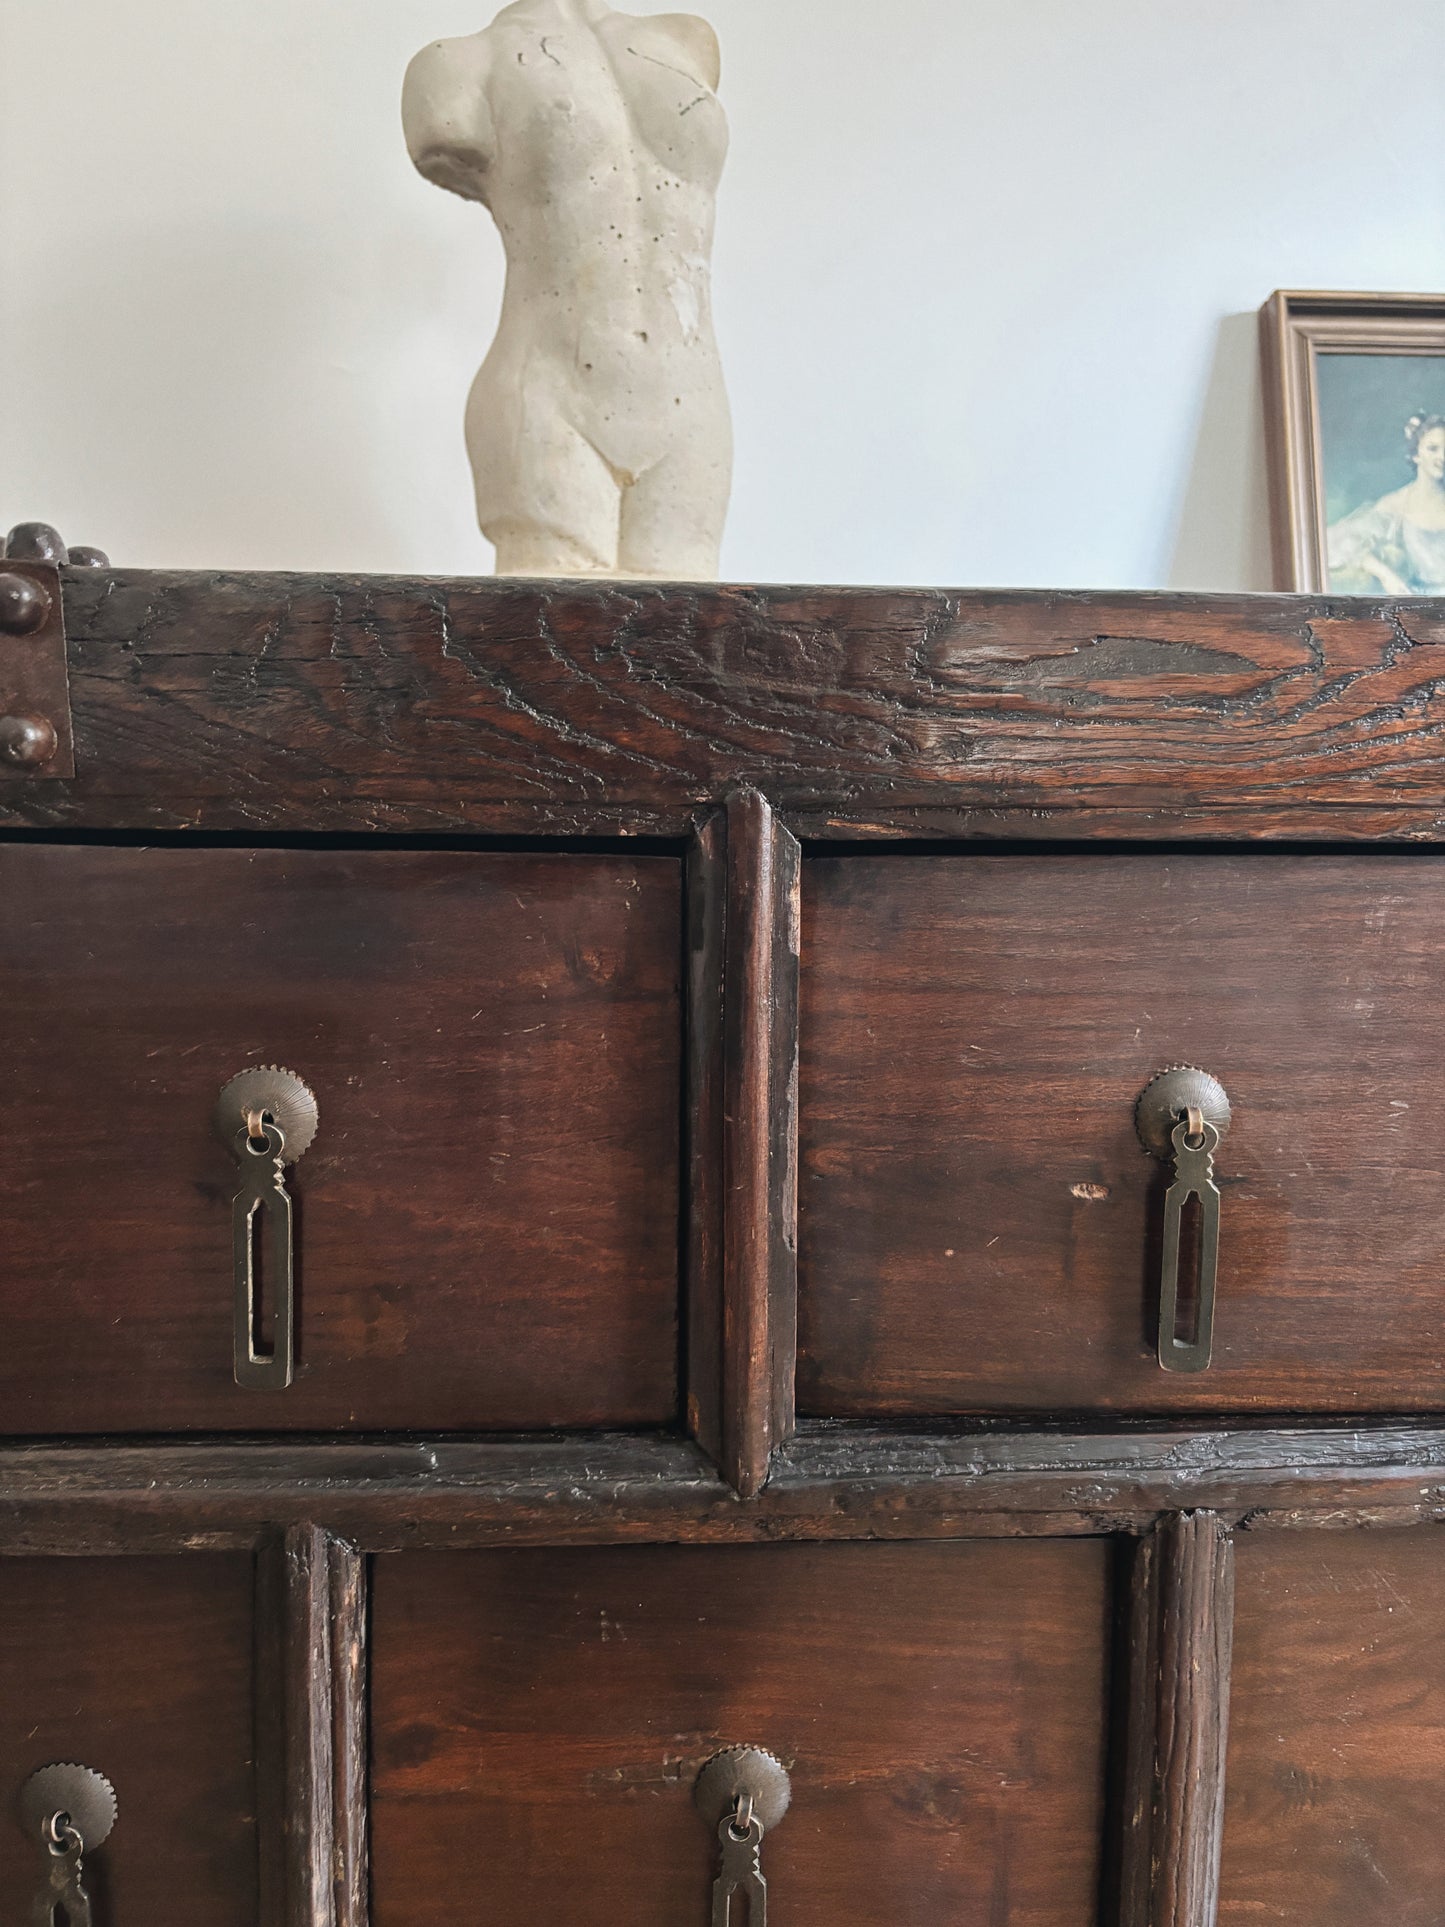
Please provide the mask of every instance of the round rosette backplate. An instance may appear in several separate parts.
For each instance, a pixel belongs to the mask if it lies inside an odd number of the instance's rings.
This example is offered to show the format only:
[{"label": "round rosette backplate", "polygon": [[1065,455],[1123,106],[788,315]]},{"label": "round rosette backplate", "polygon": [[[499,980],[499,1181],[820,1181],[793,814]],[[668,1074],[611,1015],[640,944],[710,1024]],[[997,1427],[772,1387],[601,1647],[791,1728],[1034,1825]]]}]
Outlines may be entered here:
[{"label": "round rosette backplate", "polygon": [[1227,1134],[1232,1120],[1230,1101],[1220,1081],[1210,1074],[1194,1066],[1176,1066],[1155,1076],[1139,1097],[1135,1114],[1136,1130],[1145,1149],[1157,1158],[1168,1159],[1173,1153],[1172,1131],[1191,1109],[1199,1111],[1205,1121],[1216,1128],[1222,1140]]},{"label": "round rosette backplate", "polygon": [[257,1066],[238,1074],[222,1088],[214,1114],[216,1132],[229,1149],[234,1150],[240,1134],[247,1130],[251,1117],[258,1114],[272,1122],[285,1136],[284,1164],[292,1164],[302,1157],[314,1139],[319,1123],[319,1109],[316,1097],[303,1080],[293,1072],[277,1066]]}]

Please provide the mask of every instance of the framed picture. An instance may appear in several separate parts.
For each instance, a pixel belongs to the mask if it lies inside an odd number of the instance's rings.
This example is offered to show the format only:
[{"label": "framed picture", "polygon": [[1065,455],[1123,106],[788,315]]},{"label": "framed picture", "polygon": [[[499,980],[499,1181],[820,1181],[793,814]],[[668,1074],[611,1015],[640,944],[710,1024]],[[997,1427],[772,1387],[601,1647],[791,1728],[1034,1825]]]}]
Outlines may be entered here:
[{"label": "framed picture", "polygon": [[1283,589],[1375,596],[1445,595],[1445,295],[1361,294],[1279,291],[1262,309],[1265,386],[1277,583]]}]

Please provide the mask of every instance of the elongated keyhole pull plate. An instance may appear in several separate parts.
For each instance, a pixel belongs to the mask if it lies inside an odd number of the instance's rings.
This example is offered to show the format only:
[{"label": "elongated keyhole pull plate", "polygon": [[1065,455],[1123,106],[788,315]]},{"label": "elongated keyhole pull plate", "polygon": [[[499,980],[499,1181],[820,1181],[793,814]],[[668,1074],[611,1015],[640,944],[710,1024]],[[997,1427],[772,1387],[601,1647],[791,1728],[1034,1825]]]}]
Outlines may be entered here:
[{"label": "elongated keyhole pull plate", "polygon": [[[240,1165],[241,1184],[232,1206],[234,1373],[239,1386],[262,1391],[282,1391],[293,1382],[296,1359],[294,1212],[284,1173],[310,1146],[319,1120],[314,1094],[295,1074],[272,1066],[241,1073],[223,1089],[216,1111],[216,1127]],[[268,1316],[272,1335],[269,1344],[262,1342],[262,1326]]]},{"label": "elongated keyhole pull plate", "polygon": [[782,1821],[791,1799],[791,1778],[776,1756],[758,1747],[733,1747],[713,1757],[702,1770],[695,1789],[695,1800],[706,1823],[715,1830],[719,1848],[719,1868],[712,1892],[711,1927],[767,1927],[767,1884],[762,1872],[761,1857],[764,1836]]},{"label": "elongated keyhole pull plate", "polygon": [[[1163,1371],[1200,1374],[1211,1367],[1217,1292],[1222,1197],[1215,1179],[1215,1155],[1232,1119],[1229,1100],[1219,1080],[1194,1067],[1178,1067],[1151,1081],[1136,1106],[1136,1127],[1147,1150],[1172,1162],[1172,1180],[1164,1198],[1159,1299],[1158,1361]],[[1181,1317],[1181,1281],[1192,1258],[1195,1282],[1191,1315]],[[1192,1252],[1185,1251],[1186,1228],[1197,1240]]]}]

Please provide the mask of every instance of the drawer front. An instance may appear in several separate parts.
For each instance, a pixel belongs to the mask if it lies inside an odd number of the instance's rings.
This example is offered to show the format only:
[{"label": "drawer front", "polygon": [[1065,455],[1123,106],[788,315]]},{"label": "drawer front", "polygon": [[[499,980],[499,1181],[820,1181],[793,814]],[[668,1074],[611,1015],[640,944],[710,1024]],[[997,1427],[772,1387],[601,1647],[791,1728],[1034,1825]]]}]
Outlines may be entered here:
[{"label": "drawer front", "polygon": [[1103,1542],[600,1550],[384,1557],[376,1561],[373,1604],[373,1863],[375,1927],[427,1927],[439,1918],[559,1921],[570,1927],[706,1927],[718,1846],[693,1805],[697,1771],[722,1747],[753,1744],[775,1752],[792,1770],[792,1808],[762,1847],[774,1917],[795,1927],[884,1920],[910,1927],[973,1919],[1091,1927],[1096,1918],[1105,1741],[1108,1551]]},{"label": "drawer front", "polygon": [[0,1919],[29,1923],[47,1868],[39,1840],[26,1840],[19,1827],[19,1790],[36,1770],[63,1761],[87,1766],[111,1780],[120,1815],[109,1838],[84,1860],[85,1880],[100,1922],[185,1922],[192,1927],[253,1927],[258,1917],[258,1870],[252,1698],[252,1561],[244,1555],[193,1555],[182,1558],[0,1559],[0,1760],[3,1764],[4,1850],[0,1855]]},{"label": "drawer front", "polygon": [[[671,859],[372,851],[8,847],[0,851],[0,992],[11,1112],[0,1173],[5,1275],[0,1294],[0,1432],[569,1427],[666,1422],[676,1410],[681,873]],[[232,1206],[241,1169],[211,1121],[221,1086],[251,1065],[294,1069],[318,1096],[321,1127],[293,1172],[297,1369],[289,1389],[241,1389],[233,1378]]]},{"label": "drawer front", "polygon": [[1311,1927],[1430,1927],[1441,1918],[1445,1887],[1445,1834],[1440,1817],[1445,1788],[1445,1536],[1435,1528],[1402,1532],[1277,1534],[1242,1537],[1237,1554],[1237,1597],[1220,1916],[1222,1927],[1252,1927],[1260,1921],[1305,1922]]},{"label": "drawer front", "polygon": [[[1025,1411],[1427,1410],[1445,1405],[1445,1196],[1437,1124],[1445,995],[1445,859],[1432,855],[1258,854],[829,858],[804,866],[800,1226],[800,1407],[810,1414],[856,1416]],[[1224,1082],[1234,1121],[1215,1158],[1222,1203],[1213,1367],[1194,1374],[1162,1371],[1156,1352],[1164,1166],[1144,1153],[1135,1132],[1135,1098],[1161,1068],[1200,1065]]]}]

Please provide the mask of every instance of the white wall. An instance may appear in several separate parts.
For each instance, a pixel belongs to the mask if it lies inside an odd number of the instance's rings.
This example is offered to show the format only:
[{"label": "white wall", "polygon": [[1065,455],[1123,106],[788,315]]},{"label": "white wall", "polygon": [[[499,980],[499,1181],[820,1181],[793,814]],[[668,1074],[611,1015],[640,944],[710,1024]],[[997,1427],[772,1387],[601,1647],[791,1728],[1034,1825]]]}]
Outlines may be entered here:
[{"label": "white wall", "polygon": [[[739,469],[725,567],[732,578],[1107,586],[1267,587],[1254,311],[1275,286],[1445,289],[1445,4],[1434,0],[1042,0],[710,0],[723,41],[734,147],[721,210],[716,303],[739,429]],[[486,24],[488,0],[0,0],[0,525],[38,515],[130,564],[479,573],[491,558],[471,519],[460,410],[499,306],[501,250],[484,214],[425,186],[409,169],[398,128],[399,79],[416,46]]]}]

